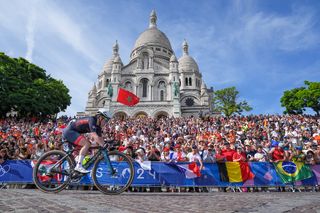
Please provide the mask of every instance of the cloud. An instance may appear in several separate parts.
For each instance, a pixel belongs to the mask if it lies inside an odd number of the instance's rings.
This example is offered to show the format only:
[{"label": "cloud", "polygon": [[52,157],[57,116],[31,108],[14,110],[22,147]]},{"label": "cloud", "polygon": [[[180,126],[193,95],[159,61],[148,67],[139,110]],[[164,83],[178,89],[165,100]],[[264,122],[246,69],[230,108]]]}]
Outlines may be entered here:
[{"label": "cloud", "polygon": [[26,56],[25,58],[31,62],[32,62],[32,58],[34,46],[35,41],[34,40],[35,27],[36,21],[36,11],[35,7],[32,7],[31,11],[28,18],[27,27],[26,39],[27,45],[27,51]]}]

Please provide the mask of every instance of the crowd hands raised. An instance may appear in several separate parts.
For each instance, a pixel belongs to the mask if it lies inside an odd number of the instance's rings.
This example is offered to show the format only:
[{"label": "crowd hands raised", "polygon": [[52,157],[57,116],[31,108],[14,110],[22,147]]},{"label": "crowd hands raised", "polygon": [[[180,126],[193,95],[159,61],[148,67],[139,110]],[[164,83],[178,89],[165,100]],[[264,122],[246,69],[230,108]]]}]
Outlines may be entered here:
[{"label": "crowd hands raised", "polygon": [[[313,165],[320,162],[320,118],[315,116],[289,115],[259,115],[255,116],[242,116],[226,117],[220,116],[201,118],[190,117],[186,118],[163,118],[159,119],[145,118],[111,119],[103,131],[106,140],[116,140],[115,148],[139,161],[188,162],[200,162],[200,170],[204,163],[235,161],[277,162],[282,161],[298,161]],[[9,159],[38,159],[44,152],[54,149],[61,149],[61,131],[72,118],[62,117],[58,119],[40,122],[33,119],[22,119],[8,118],[0,120],[0,164]]]},{"label": "crowd hands raised", "polygon": [[61,134],[62,130],[71,119],[67,117],[61,117],[56,120],[52,120],[48,119],[42,122],[38,121],[36,118],[28,119],[19,119],[10,117],[5,119],[0,119],[0,164],[7,160],[25,160],[30,159],[34,160],[39,158],[41,155],[47,151],[61,148]]}]

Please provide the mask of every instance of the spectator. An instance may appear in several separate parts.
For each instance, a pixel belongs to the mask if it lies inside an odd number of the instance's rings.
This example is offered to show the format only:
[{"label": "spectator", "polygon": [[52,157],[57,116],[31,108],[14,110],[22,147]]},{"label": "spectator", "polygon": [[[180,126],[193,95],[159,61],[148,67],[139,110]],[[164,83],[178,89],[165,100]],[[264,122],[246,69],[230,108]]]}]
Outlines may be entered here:
[{"label": "spectator", "polygon": [[183,162],[187,161],[186,154],[182,151],[181,146],[180,144],[176,144],[174,148],[175,150],[174,154],[173,152],[172,160],[176,162]]},{"label": "spectator", "polygon": [[278,146],[279,144],[279,142],[275,141],[272,142],[272,147],[270,151],[269,152],[269,153],[271,156],[270,162],[275,162],[284,161],[285,157],[284,159],[284,152],[282,148]]},{"label": "spectator", "polygon": [[160,157],[161,161],[165,162],[169,162],[171,159],[170,158],[169,151],[170,151],[168,147],[165,147],[163,150],[162,154],[161,155],[161,159]]},{"label": "spectator", "polygon": [[200,170],[204,169],[203,168],[203,163],[201,158],[198,152],[198,149],[196,145],[193,145],[192,148],[192,152],[189,152],[187,155],[187,160],[188,158],[189,162],[193,162],[200,163]]},{"label": "spectator", "polygon": [[203,162],[206,163],[215,163],[216,161],[214,157],[214,155],[212,147],[209,147],[203,159]]},{"label": "spectator", "polygon": [[295,148],[295,152],[293,154],[291,159],[290,160],[297,162],[305,162],[305,157],[306,157],[304,153],[302,151],[302,146],[296,146]]},{"label": "spectator", "polygon": [[314,165],[318,162],[317,161],[314,151],[311,149],[306,151],[305,163],[310,165]]},{"label": "spectator", "polygon": [[145,153],[145,150],[142,148],[138,148],[135,153],[136,153],[136,160],[140,161],[141,162],[147,161],[148,159]]},{"label": "spectator", "polygon": [[246,154],[243,152],[241,147],[240,146],[235,150],[237,150],[233,155],[233,161],[236,162],[245,162],[246,160]]},{"label": "spectator", "polygon": [[236,151],[230,148],[230,143],[226,142],[224,143],[225,149],[222,150],[222,154],[226,159],[226,161],[233,161],[233,156],[235,152]]},{"label": "spectator", "polygon": [[160,157],[161,155],[159,151],[158,149],[157,151],[156,145],[151,145],[151,147],[150,151],[149,151],[147,156],[148,158],[148,160],[153,161],[160,161]]},{"label": "spectator", "polygon": [[266,162],[267,160],[267,153],[265,153],[262,146],[261,145],[259,146],[258,147],[257,151],[254,156],[254,161],[261,162]]},{"label": "spectator", "polygon": [[222,151],[220,147],[216,147],[215,149],[215,153],[214,157],[218,163],[226,162],[226,158],[222,153]]},{"label": "spectator", "polygon": [[0,164],[4,163],[8,158],[7,150],[5,149],[1,149],[0,152]]}]

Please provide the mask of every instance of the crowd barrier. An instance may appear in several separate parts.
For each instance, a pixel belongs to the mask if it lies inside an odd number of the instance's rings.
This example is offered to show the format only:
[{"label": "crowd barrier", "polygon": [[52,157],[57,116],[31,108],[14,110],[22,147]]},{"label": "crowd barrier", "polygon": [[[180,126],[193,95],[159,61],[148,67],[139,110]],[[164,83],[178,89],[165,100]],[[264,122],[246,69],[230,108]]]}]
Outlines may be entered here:
[{"label": "crowd barrier", "polygon": [[[140,163],[134,162],[135,174],[133,186],[176,186],[180,187],[189,186],[198,187],[202,186],[215,187],[237,186],[242,187],[268,187],[292,185],[297,186],[317,186],[320,182],[320,165],[316,165],[308,166],[311,172],[311,177],[302,180],[285,183],[279,174],[273,163],[251,162],[247,163],[251,178],[248,176],[238,183],[235,179],[228,179],[228,175],[230,176],[239,175],[237,168],[215,163],[205,163],[200,176],[194,175],[192,170],[187,166],[191,165],[187,163],[181,163],[177,164],[160,162],[148,162]],[[0,165],[0,183],[7,183],[32,184],[32,162],[25,160],[9,160]],[[92,185],[90,174],[84,176],[79,184],[86,185]],[[119,172],[123,176],[128,175],[125,167]],[[295,171],[295,175],[297,176],[299,171]],[[232,164],[232,166],[236,166],[238,164]]]}]

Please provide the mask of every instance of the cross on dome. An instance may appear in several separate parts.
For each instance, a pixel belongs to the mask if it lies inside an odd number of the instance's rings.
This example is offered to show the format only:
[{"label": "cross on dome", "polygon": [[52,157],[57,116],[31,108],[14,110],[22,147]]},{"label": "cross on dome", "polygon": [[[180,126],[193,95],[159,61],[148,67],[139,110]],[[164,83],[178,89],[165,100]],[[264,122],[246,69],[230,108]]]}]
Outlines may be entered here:
[{"label": "cross on dome", "polygon": [[118,55],[119,47],[117,40],[116,41],[116,42],[113,46],[113,55]]},{"label": "cross on dome", "polygon": [[149,28],[154,28],[155,27],[156,29],[157,25],[156,23],[157,19],[157,16],[155,10],[152,10],[151,14],[150,15],[150,19]]},{"label": "cross on dome", "polygon": [[183,55],[188,55],[188,44],[186,40],[185,38],[182,46],[183,46]]}]

